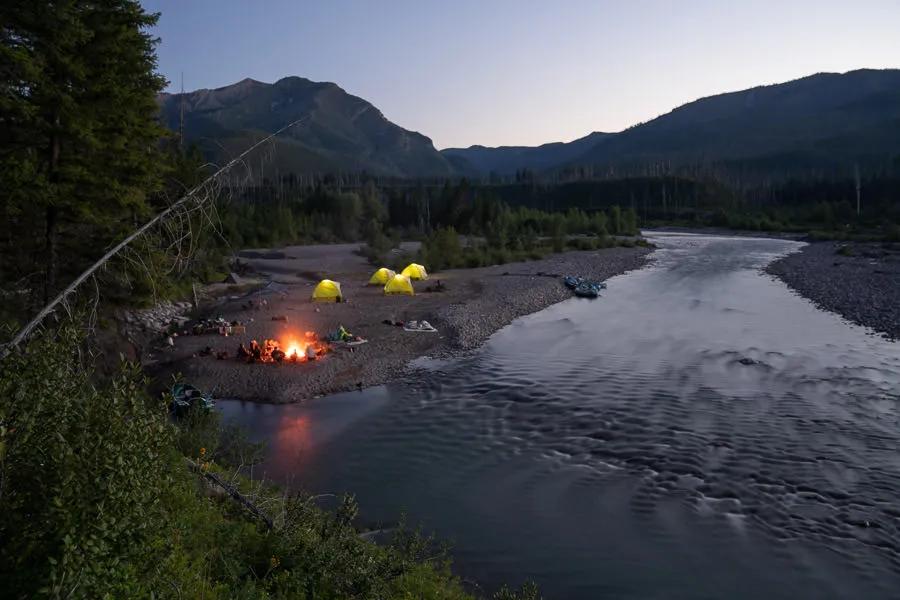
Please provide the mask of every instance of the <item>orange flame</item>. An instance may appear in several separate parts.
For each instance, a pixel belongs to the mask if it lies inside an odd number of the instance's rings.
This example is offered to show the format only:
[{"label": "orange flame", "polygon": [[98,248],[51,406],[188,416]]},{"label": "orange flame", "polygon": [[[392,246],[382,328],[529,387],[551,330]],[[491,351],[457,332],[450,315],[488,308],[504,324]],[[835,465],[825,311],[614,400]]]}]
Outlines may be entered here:
[{"label": "orange flame", "polygon": [[288,337],[285,343],[281,345],[287,359],[298,361],[306,360],[308,350],[311,346],[315,350],[317,354],[321,354],[324,349],[318,341],[317,334],[312,331],[306,331],[303,335],[303,339],[297,339],[298,336],[293,336]]},{"label": "orange flame", "polygon": [[295,340],[289,340],[285,345],[285,353],[287,358],[299,358],[305,355],[306,350],[306,346],[299,343]]},{"label": "orange flame", "polygon": [[261,362],[274,362],[272,354],[276,349],[280,349],[284,354],[284,359],[293,362],[299,362],[308,360],[307,353],[311,347],[316,355],[322,355],[328,350],[318,339],[317,335],[314,332],[308,331],[303,334],[303,339],[298,339],[299,336],[290,334],[283,343],[279,340],[265,339],[262,348]]}]

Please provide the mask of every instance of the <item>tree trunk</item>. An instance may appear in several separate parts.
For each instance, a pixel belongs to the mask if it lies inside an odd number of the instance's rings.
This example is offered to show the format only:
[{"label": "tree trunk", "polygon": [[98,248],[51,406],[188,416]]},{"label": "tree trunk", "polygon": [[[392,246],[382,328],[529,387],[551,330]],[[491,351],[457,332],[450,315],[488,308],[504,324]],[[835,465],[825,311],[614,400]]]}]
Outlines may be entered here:
[{"label": "tree trunk", "polygon": [[56,285],[57,257],[57,231],[58,211],[56,207],[52,206],[47,206],[45,216],[45,253],[44,302],[47,303],[52,296]]},{"label": "tree trunk", "polygon": [[[45,212],[45,266],[44,303],[49,302],[55,290],[58,261],[57,260],[57,239],[59,211],[57,206],[53,204],[55,199],[51,197]],[[58,170],[60,150],[60,141],[58,133],[54,133],[51,139],[49,158],[49,179],[52,185],[58,182]],[[54,120],[58,127],[59,117]]]}]

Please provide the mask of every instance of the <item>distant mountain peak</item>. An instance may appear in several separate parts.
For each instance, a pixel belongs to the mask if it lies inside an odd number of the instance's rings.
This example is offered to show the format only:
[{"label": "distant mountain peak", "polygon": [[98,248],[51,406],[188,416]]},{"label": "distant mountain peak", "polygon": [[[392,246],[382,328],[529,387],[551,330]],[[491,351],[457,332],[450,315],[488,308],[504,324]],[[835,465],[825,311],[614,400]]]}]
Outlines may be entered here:
[{"label": "distant mountain peak", "polygon": [[488,147],[481,145],[473,145],[466,148],[449,148],[442,150],[443,155],[460,160],[464,160],[482,175],[493,173],[501,175],[510,175],[522,169],[530,169],[536,171],[543,171],[565,163],[582,155],[611,134],[600,132],[594,132],[570,142],[551,142],[536,146],[510,146]]},{"label": "distant mountain peak", "polygon": [[185,132],[187,140],[198,144],[211,159],[216,160],[235,154],[263,134],[278,130],[286,124],[305,117],[304,123],[277,138],[276,167],[283,171],[304,172],[366,172],[400,177],[451,176],[457,173],[452,163],[435,149],[431,140],[421,134],[404,129],[385,118],[381,111],[364,99],[349,94],[335,83],[314,81],[298,76],[288,76],[270,84],[247,78],[233,84],[213,89],[203,89],[183,94],[162,94],[159,98],[163,122],[174,130],[178,128],[182,104],[185,110]]}]

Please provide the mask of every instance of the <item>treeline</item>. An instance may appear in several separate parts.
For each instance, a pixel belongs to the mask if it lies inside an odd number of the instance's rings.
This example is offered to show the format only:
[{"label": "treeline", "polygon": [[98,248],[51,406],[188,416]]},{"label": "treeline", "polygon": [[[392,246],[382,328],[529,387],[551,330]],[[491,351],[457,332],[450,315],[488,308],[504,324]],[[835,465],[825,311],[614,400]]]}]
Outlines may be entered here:
[{"label": "treeline", "polygon": [[[373,263],[390,264],[412,258],[421,258],[433,269],[452,267],[473,267],[541,257],[568,248],[591,249],[617,244],[612,236],[635,236],[638,232],[638,217],[634,209],[615,206],[588,212],[576,207],[563,212],[551,212],[522,206],[512,207],[490,189],[474,188],[463,181],[458,183],[447,182],[440,187],[378,188],[371,182],[353,191],[341,191],[321,185],[314,188],[267,183],[242,190],[220,208],[224,237],[237,248],[292,244],[366,241],[365,251]],[[401,239],[419,239],[425,242],[422,257],[388,256]]]},{"label": "treeline", "polygon": [[[699,227],[708,226],[765,231],[815,232],[836,237],[856,235],[900,239],[900,179],[873,175],[858,180],[844,177],[794,180],[743,187],[713,178],[655,175],[651,176],[576,181],[569,183],[541,183],[530,181],[498,185],[481,185],[465,182],[376,183],[372,180],[333,180],[306,187],[289,176],[248,189],[227,213],[229,237],[245,245],[265,245],[296,241],[353,241],[360,239],[379,242],[376,247],[402,236],[420,238],[438,229],[452,228],[461,235],[490,239],[495,247],[516,251],[529,249],[531,239],[550,236],[561,228],[555,221],[562,217],[566,234],[631,234],[638,227],[672,224]],[[611,217],[615,209],[621,217]],[[603,223],[587,222],[603,218]]]},{"label": "treeline", "polygon": [[742,187],[718,179],[665,176],[649,176],[552,184],[526,183],[491,186],[491,190],[504,201],[514,206],[523,206],[548,211],[567,210],[574,207],[587,211],[603,210],[615,205],[632,208],[636,213],[642,226],[669,224],[727,227],[737,229],[808,232],[813,231],[830,232],[835,235],[865,234],[894,239],[900,238],[900,177],[848,178],[844,177],[792,180]]}]

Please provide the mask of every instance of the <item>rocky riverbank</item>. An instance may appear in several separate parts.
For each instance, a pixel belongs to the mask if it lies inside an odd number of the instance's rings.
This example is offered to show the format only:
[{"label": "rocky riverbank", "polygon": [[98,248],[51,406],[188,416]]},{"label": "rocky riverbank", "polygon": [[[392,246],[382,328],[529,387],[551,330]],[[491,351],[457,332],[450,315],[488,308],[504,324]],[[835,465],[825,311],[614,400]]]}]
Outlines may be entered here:
[{"label": "rocky riverbank", "polygon": [[193,308],[190,302],[178,302],[164,301],[151,308],[123,311],[120,317],[125,333],[130,337],[136,337],[141,334],[159,334],[166,331],[173,326],[181,326],[189,320],[186,314]]},{"label": "rocky riverbank", "polygon": [[[638,247],[563,253],[538,261],[443,272],[416,284],[416,296],[384,296],[380,287],[366,285],[373,268],[344,246],[282,248],[276,257],[254,259],[254,266],[262,275],[268,268],[273,284],[249,296],[235,296],[216,307],[212,316],[245,323],[246,331],[226,338],[217,334],[177,336],[174,347],[160,346],[148,358],[148,367],[158,382],[170,381],[170,375],[179,372],[189,381],[219,397],[282,403],[384,383],[402,375],[410,361],[421,356],[446,356],[478,347],[493,333],[513,320],[573,296],[560,282],[560,275],[574,273],[600,280],[643,266],[650,249]],[[314,362],[275,364],[247,364],[234,356],[239,343],[270,338],[282,341],[301,338],[307,330],[323,334],[340,326],[370,341],[354,348],[338,348]],[[346,302],[337,304],[314,304],[309,300],[315,280],[322,275],[341,282]],[[438,333],[408,332],[383,321],[427,320],[438,329]],[[311,272],[304,258],[315,254],[315,264],[329,266],[328,272]],[[425,292],[440,279],[444,291]],[[227,352],[229,357],[215,358],[219,352]]]},{"label": "rocky riverbank", "polygon": [[803,247],[801,251],[780,259],[767,267],[766,271],[782,280],[790,287],[822,308],[834,312],[855,323],[869,327],[895,340],[900,339],[900,244],[828,242],[815,242]]}]

